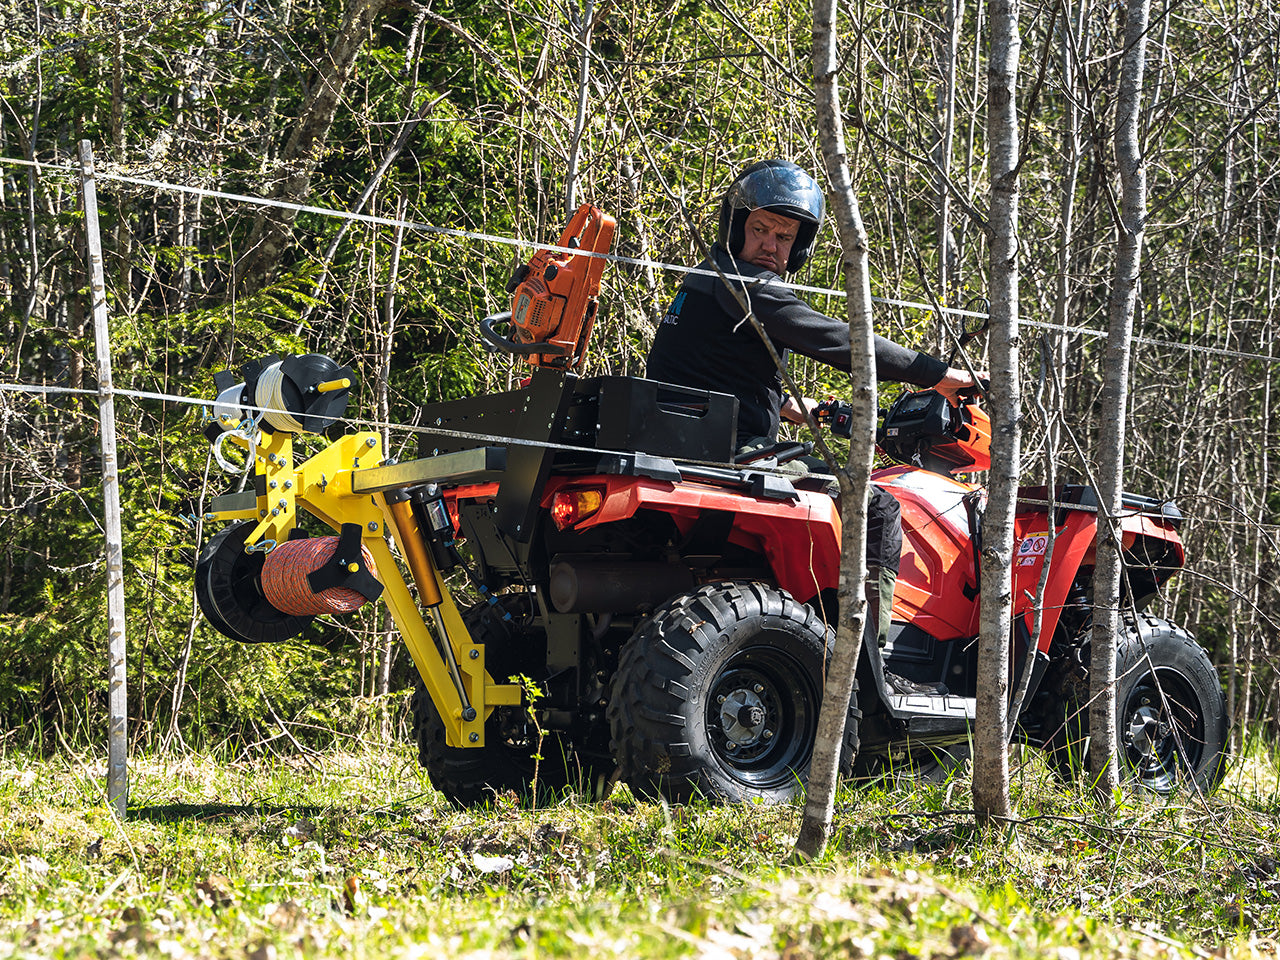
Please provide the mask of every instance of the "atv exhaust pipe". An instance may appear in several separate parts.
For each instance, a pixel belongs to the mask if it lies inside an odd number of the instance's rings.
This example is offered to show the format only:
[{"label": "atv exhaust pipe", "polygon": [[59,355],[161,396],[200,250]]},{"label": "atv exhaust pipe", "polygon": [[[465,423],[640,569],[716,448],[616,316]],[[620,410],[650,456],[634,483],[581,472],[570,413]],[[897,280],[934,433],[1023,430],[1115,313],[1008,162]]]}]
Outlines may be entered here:
[{"label": "atv exhaust pipe", "polygon": [[554,557],[550,567],[549,595],[553,606],[560,613],[627,613],[657,606],[674,595],[695,590],[696,582],[692,570],[682,565],[652,561],[628,561],[612,560],[596,556]]}]

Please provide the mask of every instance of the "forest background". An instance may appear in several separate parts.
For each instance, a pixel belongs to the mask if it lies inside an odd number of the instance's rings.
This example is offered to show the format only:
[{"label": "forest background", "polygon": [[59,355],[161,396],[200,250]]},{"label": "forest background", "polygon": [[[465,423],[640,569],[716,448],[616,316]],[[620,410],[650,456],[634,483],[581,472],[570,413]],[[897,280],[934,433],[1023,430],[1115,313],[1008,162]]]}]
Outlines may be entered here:
[{"label": "forest background", "polygon": [[[641,261],[609,267],[588,373],[641,374],[648,340],[686,265],[714,230],[716,203],[735,171],[754,159],[781,155],[821,172],[813,115],[808,7],[706,0],[635,5],[306,0],[31,4],[0,0],[6,29],[0,39],[0,381],[51,390],[0,394],[0,735],[17,741],[102,740],[106,697],[105,577],[96,397],[52,392],[96,388],[75,149],[87,137],[98,162],[115,388],[210,399],[213,373],[271,353],[323,352],[361,372],[351,411],[387,431],[387,448],[408,457],[423,404],[511,386],[522,367],[483,351],[476,320],[504,308],[506,278],[532,242],[553,240],[578,200],[589,200],[619,218],[618,253]],[[1271,478],[1280,224],[1280,13],[1267,3],[1170,3],[1152,9],[1141,135],[1150,193],[1130,392],[1127,489],[1179,502],[1189,568],[1172,582],[1157,612],[1188,624],[1221,667],[1239,736],[1255,722],[1274,737],[1280,681],[1276,671],[1276,496]],[[349,736],[373,716],[389,727],[411,666],[379,612],[316,625],[288,644],[243,647],[219,636],[197,614],[190,582],[204,502],[235,484],[212,461],[198,405],[117,396],[130,654],[130,731],[136,743],[260,741],[285,720],[296,736]],[[869,233],[879,332],[946,357],[957,319],[904,302],[984,311],[986,29],[983,0],[877,4],[861,0],[844,9],[845,97],[854,180]],[[1103,337],[1116,238],[1117,175],[1111,147],[1124,6],[1066,0],[1023,7],[1021,222],[1025,481],[1090,482],[1099,422]],[[800,283],[839,289],[837,239],[829,227]],[[265,207],[207,191],[363,214],[381,222]],[[841,391],[829,373],[801,361],[794,370],[812,396]],[[817,308],[842,316],[843,298],[806,293]]]}]

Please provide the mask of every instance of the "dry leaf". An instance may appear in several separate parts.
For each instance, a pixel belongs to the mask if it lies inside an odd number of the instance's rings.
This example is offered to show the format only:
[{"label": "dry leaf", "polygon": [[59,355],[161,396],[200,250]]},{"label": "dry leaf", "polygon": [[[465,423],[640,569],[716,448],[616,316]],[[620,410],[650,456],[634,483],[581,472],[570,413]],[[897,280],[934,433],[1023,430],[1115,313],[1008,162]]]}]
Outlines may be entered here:
[{"label": "dry leaf", "polygon": [[478,853],[473,855],[473,864],[481,873],[486,874],[504,873],[511,870],[516,863],[512,858],[504,856],[486,856]]},{"label": "dry leaf", "polygon": [[228,905],[233,901],[230,881],[222,875],[212,874],[206,880],[200,881],[195,884],[197,899],[215,909]]},{"label": "dry leaf", "polygon": [[951,928],[949,937],[950,942],[959,954],[982,954],[992,945],[989,936],[980,925],[966,924]]}]

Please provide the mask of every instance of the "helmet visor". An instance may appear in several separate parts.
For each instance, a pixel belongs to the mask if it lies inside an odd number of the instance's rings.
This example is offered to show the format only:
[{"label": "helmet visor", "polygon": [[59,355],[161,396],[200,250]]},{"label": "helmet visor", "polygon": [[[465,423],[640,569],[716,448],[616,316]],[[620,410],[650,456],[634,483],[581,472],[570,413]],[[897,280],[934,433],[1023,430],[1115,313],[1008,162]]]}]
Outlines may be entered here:
[{"label": "helmet visor", "polygon": [[732,186],[727,199],[733,209],[765,209],[809,223],[820,225],[825,207],[825,199],[817,183],[799,167],[789,164],[756,169],[739,180]]}]

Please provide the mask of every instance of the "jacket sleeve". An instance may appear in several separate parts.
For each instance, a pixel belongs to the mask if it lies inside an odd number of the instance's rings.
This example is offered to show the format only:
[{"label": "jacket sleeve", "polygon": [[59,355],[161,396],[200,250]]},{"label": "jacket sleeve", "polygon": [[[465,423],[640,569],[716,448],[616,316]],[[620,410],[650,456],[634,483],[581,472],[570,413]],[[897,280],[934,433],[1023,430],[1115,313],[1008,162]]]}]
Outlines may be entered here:
[{"label": "jacket sleeve", "polygon": [[[821,314],[803,302],[771,272],[738,261],[733,267],[743,276],[758,276],[759,282],[746,285],[745,294],[752,310],[775,344],[845,371],[850,370],[850,347],[847,322]],[[878,380],[893,380],[930,388],[940,381],[948,366],[938,359],[902,346],[877,334],[874,339],[875,362]],[[715,284],[719,305],[736,319],[745,316],[735,294],[722,283]],[[741,286],[736,293],[744,294]]]}]

